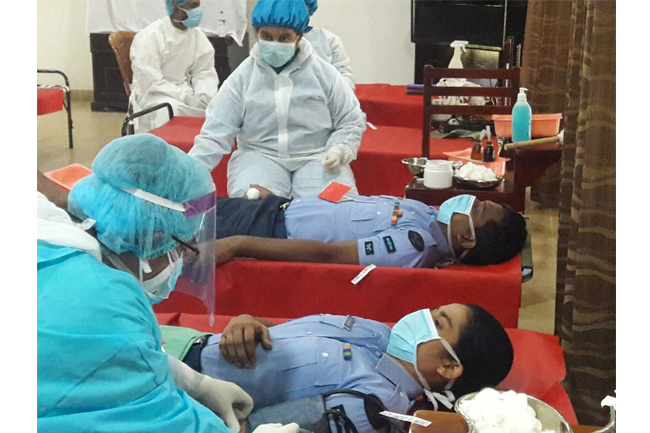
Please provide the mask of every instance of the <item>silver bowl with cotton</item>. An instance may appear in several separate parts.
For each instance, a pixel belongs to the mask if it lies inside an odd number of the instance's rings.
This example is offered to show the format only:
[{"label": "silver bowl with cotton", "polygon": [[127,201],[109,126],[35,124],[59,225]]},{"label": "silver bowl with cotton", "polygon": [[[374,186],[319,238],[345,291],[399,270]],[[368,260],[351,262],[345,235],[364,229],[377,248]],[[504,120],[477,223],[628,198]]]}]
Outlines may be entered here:
[{"label": "silver bowl with cotton", "polygon": [[[526,395],[529,406],[533,408],[536,414],[536,417],[542,425],[542,431],[551,431],[555,433],[572,433],[572,429],[567,421],[558,411],[548,404],[532,396]],[[469,433],[477,433],[474,423],[469,417],[461,408],[463,402],[470,402],[479,392],[473,392],[463,396],[456,401],[454,407],[455,411],[463,417],[469,428]],[[502,393],[506,391],[498,391]]]}]

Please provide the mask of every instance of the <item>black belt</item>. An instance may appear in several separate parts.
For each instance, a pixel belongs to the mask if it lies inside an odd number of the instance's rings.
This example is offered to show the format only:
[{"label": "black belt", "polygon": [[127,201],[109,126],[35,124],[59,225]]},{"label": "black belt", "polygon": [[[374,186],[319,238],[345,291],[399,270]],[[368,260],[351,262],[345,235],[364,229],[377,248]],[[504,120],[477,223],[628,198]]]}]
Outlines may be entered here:
[{"label": "black belt", "polygon": [[197,372],[201,373],[201,352],[203,348],[207,345],[208,339],[211,335],[211,334],[197,338],[194,342],[188,351],[183,360],[183,362]]}]

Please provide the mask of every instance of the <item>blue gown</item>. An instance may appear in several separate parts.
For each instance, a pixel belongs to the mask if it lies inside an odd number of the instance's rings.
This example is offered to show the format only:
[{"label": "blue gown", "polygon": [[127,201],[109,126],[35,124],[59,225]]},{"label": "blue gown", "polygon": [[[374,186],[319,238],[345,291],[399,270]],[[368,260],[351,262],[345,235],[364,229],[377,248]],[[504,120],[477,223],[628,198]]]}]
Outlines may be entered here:
[{"label": "blue gown", "polygon": [[176,387],[167,363],[167,355],[161,351],[161,335],[156,319],[146,296],[132,276],[104,265],[83,251],[39,241],[37,248],[38,259],[37,270],[37,331],[38,335],[37,396],[38,430],[46,433],[103,432],[229,432],[222,420]]}]

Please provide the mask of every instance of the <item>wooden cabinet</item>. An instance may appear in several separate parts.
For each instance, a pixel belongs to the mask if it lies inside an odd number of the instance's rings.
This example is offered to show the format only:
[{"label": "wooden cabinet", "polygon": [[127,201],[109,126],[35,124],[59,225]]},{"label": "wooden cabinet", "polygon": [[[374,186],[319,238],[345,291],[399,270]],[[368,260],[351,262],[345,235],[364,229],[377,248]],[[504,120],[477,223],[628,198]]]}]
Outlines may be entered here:
[{"label": "wooden cabinet", "polygon": [[[108,42],[109,33],[90,33],[90,46],[92,58],[93,76],[93,99],[91,106],[91,111],[115,111],[126,112],[128,107],[128,98],[126,94],[115,56]],[[231,71],[228,54],[228,46],[235,43],[231,38],[208,37],[215,50],[215,67],[221,83],[230,75]]]}]

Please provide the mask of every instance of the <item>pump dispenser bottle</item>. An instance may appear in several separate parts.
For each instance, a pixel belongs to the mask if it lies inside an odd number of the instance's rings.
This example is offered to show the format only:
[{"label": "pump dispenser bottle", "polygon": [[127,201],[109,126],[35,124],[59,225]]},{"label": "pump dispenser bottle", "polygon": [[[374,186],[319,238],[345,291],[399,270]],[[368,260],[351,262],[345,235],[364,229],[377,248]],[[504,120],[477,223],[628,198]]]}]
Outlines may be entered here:
[{"label": "pump dispenser bottle", "polygon": [[521,87],[517,99],[517,101],[512,110],[512,142],[518,142],[531,140],[532,112],[531,108],[527,101],[526,88]]}]

